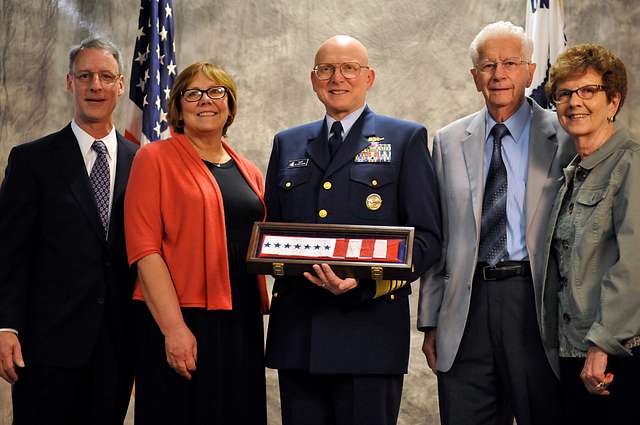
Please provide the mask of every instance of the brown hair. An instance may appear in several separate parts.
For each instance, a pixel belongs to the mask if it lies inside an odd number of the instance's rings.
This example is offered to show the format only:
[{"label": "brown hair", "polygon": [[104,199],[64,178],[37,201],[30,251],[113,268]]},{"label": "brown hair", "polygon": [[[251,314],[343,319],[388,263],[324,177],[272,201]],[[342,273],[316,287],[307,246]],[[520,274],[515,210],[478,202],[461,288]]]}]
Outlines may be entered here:
[{"label": "brown hair", "polygon": [[187,67],[177,76],[170,93],[167,118],[170,124],[177,133],[184,133],[184,124],[180,117],[181,108],[180,103],[183,91],[185,91],[195,76],[200,72],[220,86],[224,86],[227,90],[227,99],[229,111],[229,117],[223,128],[223,135],[226,135],[227,128],[231,125],[237,112],[237,89],[231,77],[227,72],[217,65],[205,62],[197,62]]},{"label": "brown hair", "polygon": [[558,83],[571,77],[584,75],[590,67],[602,76],[603,85],[609,103],[616,94],[620,95],[620,100],[616,116],[622,107],[627,93],[627,76],[624,63],[617,56],[607,49],[599,45],[593,44],[579,44],[569,48],[558,57],[549,74],[549,80],[545,87],[547,95],[550,99],[557,88]]}]

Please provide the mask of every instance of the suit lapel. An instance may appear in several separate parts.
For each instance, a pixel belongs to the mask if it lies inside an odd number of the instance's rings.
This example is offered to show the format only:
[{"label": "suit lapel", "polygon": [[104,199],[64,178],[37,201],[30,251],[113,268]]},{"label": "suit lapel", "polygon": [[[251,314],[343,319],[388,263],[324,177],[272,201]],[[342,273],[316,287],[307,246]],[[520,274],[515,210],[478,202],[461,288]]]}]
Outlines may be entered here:
[{"label": "suit lapel", "polygon": [[117,141],[116,166],[114,188],[111,210],[109,232],[109,240],[112,240],[112,234],[114,227],[114,220],[117,208],[116,207],[122,203],[128,179],[129,173],[135,152],[127,148],[125,139],[120,134],[116,132]]},{"label": "suit lapel", "polygon": [[532,228],[532,223],[538,208],[541,204],[540,199],[541,199],[543,190],[551,176],[550,175],[554,158],[558,148],[556,132],[546,113],[534,102],[532,102],[533,116],[530,132],[529,157],[526,197],[526,211],[527,229]]},{"label": "suit lapel", "polygon": [[94,228],[101,241],[105,241],[104,234],[104,230],[100,220],[94,195],[91,188],[84,161],[78,142],[69,124],[59,132],[59,138],[54,154],[56,163],[60,165],[59,170],[69,185],[70,189],[80,208],[87,218],[92,228]]},{"label": "suit lapel", "polygon": [[356,155],[368,146],[369,146],[368,137],[375,135],[375,114],[366,106],[364,111],[351,128],[347,137],[340,148],[336,153],[334,158],[330,162],[326,175],[330,176],[338,170],[348,163],[353,162]]},{"label": "suit lapel", "polygon": [[479,233],[481,216],[484,185],[483,171],[485,136],[485,109],[478,112],[469,125],[466,130],[466,136],[462,141],[462,146],[469,184],[470,194],[472,198],[473,211],[475,220],[477,237],[479,238]]},{"label": "suit lapel", "polygon": [[307,154],[321,170],[325,171],[330,161],[327,143],[327,132],[325,120],[314,122],[315,127],[311,129],[312,136],[308,139],[307,148]]},{"label": "suit lapel", "polygon": [[126,143],[121,135],[117,132],[117,155],[116,170],[113,199],[113,204],[123,196],[126,188],[129,172],[133,158],[133,153],[124,146]]}]

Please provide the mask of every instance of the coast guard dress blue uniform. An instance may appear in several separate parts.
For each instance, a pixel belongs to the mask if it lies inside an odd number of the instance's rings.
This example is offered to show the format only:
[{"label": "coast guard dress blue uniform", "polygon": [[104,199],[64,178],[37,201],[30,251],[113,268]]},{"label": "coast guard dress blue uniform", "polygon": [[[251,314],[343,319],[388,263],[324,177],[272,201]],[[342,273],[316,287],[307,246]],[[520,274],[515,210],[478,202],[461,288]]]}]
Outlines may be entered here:
[{"label": "coast guard dress blue uniform", "polygon": [[[330,158],[326,121],[322,120],[286,130],[276,135],[267,173],[265,197],[269,221],[307,223],[403,226],[415,227],[413,262],[416,279],[439,259],[441,251],[441,221],[436,179],[427,145],[427,131],[422,125],[375,114],[366,106],[335,155]],[[395,423],[402,389],[402,374],[407,372],[410,333],[408,296],[412,288],[403,281],[379,281],[360,279],[357,287],[341,295],[335,295],[301,277],[276,278],[272,296],[272,306],[267,341],[266,366],[281,370],[281,399],[289,396],[282,387],[282,371],[297,371],[330,380],[345,375],[386,376],[395,375],[398,383],[391,394],[395,401],[395,412],[375,412],[377,406],[353,404],[353,423]],[[318,417],[319,412],[310,407],[305,424],[335,423],[335,419]],[[371,419],[372,415],[396,417]],[[283,403],[283,421],[287,417]]]}]

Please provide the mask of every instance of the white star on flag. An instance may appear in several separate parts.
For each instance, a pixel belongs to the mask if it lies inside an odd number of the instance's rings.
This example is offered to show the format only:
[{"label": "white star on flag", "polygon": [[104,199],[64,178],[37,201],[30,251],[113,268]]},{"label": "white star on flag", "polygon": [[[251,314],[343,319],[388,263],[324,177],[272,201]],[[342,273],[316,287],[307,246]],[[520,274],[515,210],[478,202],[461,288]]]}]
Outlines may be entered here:
[{"label": "white star on flag", "polygon": [[125,135],[129,140],[139,144],[170,137],[171,130],[164,111],[168,111],[168,104],[169,94],[177,73],[174,38],[173,9],[172,0],[141,0],[140,12],[131,72],[130,81],[139,83],[130,85],[127,123]]}]

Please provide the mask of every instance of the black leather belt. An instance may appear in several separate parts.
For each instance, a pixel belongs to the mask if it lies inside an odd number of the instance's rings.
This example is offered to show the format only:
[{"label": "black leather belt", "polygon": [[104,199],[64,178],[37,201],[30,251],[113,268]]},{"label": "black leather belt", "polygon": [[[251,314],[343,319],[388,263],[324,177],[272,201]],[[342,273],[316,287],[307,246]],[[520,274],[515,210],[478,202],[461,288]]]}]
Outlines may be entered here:
[{"label": "black leather belt", "polygon": [[475,270],[474,277],[477,279],[488,281],[501,280],[518,276],[531,276],[531,272],[530,263],[527,261],[504,261],[492,266],[491,266],[486,263],[478,263]]}]

